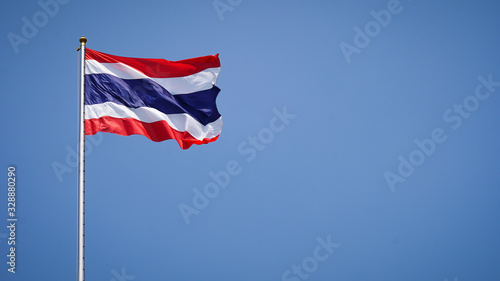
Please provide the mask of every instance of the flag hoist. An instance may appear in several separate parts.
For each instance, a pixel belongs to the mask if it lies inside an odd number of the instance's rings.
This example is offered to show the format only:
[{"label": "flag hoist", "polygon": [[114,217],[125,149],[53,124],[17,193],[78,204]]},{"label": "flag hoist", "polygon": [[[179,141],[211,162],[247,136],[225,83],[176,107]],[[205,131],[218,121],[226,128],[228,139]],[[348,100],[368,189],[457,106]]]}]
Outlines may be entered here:
[{"label": "flag hoist", "polygon": [[85,261],[84,257],[85,225],[85,175],[85,131],[84,93],[85,89],[85,48],[87,40],[83,35],[79,40],[80,42],[80,47],[76,50],[80,52],[80,87],[79,120],[79,132],[78,136],[79,140],[78,151],[78,246],[77,253],[78,257],[77,274],[77,281],[85,281]]}]

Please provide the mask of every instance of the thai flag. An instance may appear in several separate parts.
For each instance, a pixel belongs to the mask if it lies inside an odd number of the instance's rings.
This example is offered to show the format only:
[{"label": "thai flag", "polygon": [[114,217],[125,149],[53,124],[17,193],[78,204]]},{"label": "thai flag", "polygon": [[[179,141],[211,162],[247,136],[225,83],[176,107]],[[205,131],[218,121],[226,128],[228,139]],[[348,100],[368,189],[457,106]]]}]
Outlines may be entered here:
[{"label": "thai flag", "polygon": [[222,124],[221,116],[216,107],[216,99],[220,89],[215,86],[220,69],[220,63],[218,55],[201,57],[177,61],[169,61],[162,59],[147,59],[123,57],[106,54],[86,48],[85,56],[85,135],[93,135],[99,132],[104,132],[127,136],[134,134],[143,135],[156,142],[172,139],[176,140],[182,149],[187,149],[193,144],[201,144],[215,141],[221,132]]}]

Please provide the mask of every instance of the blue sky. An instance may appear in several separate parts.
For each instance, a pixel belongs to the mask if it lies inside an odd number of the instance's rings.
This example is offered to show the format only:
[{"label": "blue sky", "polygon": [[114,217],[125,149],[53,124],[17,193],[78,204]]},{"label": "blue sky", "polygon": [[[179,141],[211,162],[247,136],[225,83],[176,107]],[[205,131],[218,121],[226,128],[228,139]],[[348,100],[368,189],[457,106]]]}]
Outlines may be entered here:
[{"label": "blue sky", "polygon": [[[171,280],[182,281],[217,280],[403,280],[408,281],[499,280],[500,236],[499,174],[500,154],[500,55],[500,4],[496,1],[416,1],[406,0],[340,1],[245,1],[241,0],[151,1],[126,1],[29,0],[5,3],[0,13],[2,93],[4,105],[0,115],[2,132],[0,151],[4,183],[1,189],[0,280],[76,280],[77,175],[74,163],[77,140],[79,62],[78,39],[85,34],[89,48],[114,55],[177,60],[220,53],[222,68],[217,84],[221,89],[217,103],[225,125],[217,142],[181,150],[175,141],[155,143],[142,136],[121,136],[100,133],[87,139],[86,176],[86,280]],[[7,187],[9,166],[16,167],[16,274],[8,273]],[[178,206],[190,206],[195,212],[184,217]],[[220,188],[207,196],[206,185]]]}]

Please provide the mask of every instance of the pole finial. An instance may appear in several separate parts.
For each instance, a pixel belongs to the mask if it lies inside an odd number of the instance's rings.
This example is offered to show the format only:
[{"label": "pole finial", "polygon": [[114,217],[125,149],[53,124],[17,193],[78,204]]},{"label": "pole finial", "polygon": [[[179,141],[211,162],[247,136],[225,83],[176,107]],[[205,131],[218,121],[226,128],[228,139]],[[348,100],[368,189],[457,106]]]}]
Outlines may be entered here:
[{"label": "pole finial", "polygon": [[80,45],[77,49],[77,51],[80,51],[81,47],[86,45],[87,40],[85,36],[82,36],[79,40],[81,44]]}]

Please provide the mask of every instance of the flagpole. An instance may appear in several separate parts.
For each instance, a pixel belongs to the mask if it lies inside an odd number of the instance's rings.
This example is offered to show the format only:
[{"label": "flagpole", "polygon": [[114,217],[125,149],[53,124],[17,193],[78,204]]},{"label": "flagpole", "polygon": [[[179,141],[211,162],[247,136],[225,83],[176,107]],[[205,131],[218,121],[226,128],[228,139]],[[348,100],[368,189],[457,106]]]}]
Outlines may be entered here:
[{"label": "flagpole", "polygon": [[79,121],[79,126],[78,167],[78,250],[77,281],[84,281],[85,279],[84,242],[85,228],[85,222],[84,218],[85,214],[85,187],[84,189],[85,181],[85,133],[84,124],[85,120],[84,109],[84,91],[85,85],[84,81],[85,69],[85,47],[87,40],[83,35],[79,40],[81,44],[77,51],[80,50],[81,54],[80,61],[80,93],[79,114],[80,112]]}]

